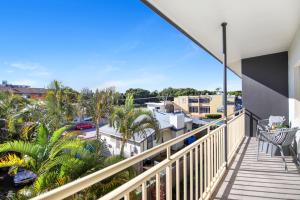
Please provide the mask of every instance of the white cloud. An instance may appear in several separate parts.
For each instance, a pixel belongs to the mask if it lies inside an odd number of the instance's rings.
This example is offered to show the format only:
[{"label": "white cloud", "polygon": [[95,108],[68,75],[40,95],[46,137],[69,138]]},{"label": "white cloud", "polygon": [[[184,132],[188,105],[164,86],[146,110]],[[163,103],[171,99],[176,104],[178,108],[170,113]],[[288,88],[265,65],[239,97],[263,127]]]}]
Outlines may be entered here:
[{"label": "white cloud", "polygon": [[[27,72],[28,74],[28,75],[37,77],[40,76],[46,76],[50,75],[49,71],[42,65],[38,63],[28,62],[4,62],[4,64],[8,66],[17,70],[21,70]],[[12,70],[8,70],[9,73],[15,72]]]},{"label": "white cloud", "polygon": [[5,64],[9,65],[10,67],[22,70],[29,70],[31,71],[36,69],[41,68],[41,65],[37,63],[23,62],[14,62],[10,63],[6,62]]},{"label": "white cloud", "polygon": [[22,80],[12,81],[11,83],[15,85],[27,85],[33,87],[37,87],[38,85],[36,81],[27,79]]}]

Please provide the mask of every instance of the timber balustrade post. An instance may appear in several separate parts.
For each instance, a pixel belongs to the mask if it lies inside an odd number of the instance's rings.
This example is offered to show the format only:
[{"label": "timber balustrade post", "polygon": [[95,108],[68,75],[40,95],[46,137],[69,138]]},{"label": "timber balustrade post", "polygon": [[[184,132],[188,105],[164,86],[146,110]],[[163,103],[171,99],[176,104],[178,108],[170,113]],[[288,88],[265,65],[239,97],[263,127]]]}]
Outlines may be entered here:
[{"label": "timber balustrade post", "polygon": [[[168,200],[172,200],[172,164],[169,164],[166,168],[166,199]],[[171,153],[171,147],[170,145],[167,149],[167,159],[170,159]]]}]

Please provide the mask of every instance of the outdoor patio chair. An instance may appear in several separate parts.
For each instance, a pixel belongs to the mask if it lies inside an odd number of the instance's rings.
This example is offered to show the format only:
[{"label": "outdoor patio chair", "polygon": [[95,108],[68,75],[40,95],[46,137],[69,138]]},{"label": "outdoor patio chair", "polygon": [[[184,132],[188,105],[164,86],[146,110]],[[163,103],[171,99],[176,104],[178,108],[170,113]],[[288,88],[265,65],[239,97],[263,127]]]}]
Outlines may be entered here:
[{"label": "outdoor patio chair", "polygon": [[273,126],[279,126],[283,125],[283,124],[285,121],[286,120],[284,116],[272,116],[272,115],[267,119],[258,120],[257,127],[257,135],[256,133],[257,139],[261,131],[269,131],[272,127]]},{"label": "outdoor patio chair", "polygon": [[[258,140],[260,133],[260,132],[264,131],[268,131],[272,129],[273,126],[282,126],[285,120],[285,117],[283,116],[273,116],[271,115],[268,119],[258,120],[256,134],[256,139]],[[271,146],[271,158],[272,156],[273,146]],[[269,143],[268,145],[267,149],[269,147]],[[263,144],[262,146],[262,151],[263,149]],[[263,143],[265,142],[263,141],[262,141]]]},{"label": "outdoor patio chair", "polygon": [[291,146],[295,139],[295,136],[297,132],[299,129],[298,127],[294,128],[289,128],[279,129],[268,131],[261,131],[258,139],[258,143],[257,160],[259,160],[259,150],[260,142],[263,141],[267,142],[274,145],[279,148],[280,153],[284,163],[285,169],[287,172],[287,166],[283,151],[283,147],[288,147],[291,151],[294,156],[296,156],[296,154]]}]

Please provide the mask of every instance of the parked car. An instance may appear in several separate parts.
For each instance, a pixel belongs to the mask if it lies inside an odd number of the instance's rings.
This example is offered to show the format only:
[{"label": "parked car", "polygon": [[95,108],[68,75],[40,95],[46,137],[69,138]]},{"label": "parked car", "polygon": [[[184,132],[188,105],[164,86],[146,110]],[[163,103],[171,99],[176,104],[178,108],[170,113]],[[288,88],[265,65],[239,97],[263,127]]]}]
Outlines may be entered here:
[{"label": "parked car", "polygon": [[92,123],[88,122],[79,122],[81,123],[77,123],[75,126],[76,131],[77,130],[90,129],[95,127]]}]

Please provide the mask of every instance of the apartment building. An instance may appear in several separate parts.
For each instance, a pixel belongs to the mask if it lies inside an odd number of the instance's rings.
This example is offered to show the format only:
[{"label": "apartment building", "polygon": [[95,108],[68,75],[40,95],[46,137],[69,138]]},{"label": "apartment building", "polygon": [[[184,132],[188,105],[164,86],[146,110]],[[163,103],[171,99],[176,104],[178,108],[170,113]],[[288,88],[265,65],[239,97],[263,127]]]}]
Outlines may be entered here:
[{"label": "apartment building", "polygon": [[30,86],[24,85],[18,85],[10,84],[6,81],[2,81],[2,84],[0,84],[0,92],[10,92],[14,94],[19,95],[25,98],[32,99],[40,100],[44,100],[47,90],[44,88],[31,88]]},{"label": "apartment building", "polygon": [[[175,110],[181,110],[186,113],[189,114],[194,117],[199,117],[204,118],[208,114],[219,114],[223,116],[223,95],[201,95],[199,96],[183,96],[175,97],[174,100]],[[230,115],[234,113],[236,109],[236,97],[234,96],[228,96],[227,100],[228,100],[227,108],[228,110],[228,115]]]}]

